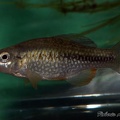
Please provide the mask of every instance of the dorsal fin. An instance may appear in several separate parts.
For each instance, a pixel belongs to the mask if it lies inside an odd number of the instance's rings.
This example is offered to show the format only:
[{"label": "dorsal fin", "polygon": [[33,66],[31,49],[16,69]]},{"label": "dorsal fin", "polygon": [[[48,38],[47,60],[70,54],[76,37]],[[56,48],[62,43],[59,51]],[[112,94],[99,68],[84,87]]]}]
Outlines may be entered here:
[{"label": "dorsal fin", "polygon": [[113,46],[112,49],[119,50],[120,48],[120,42],[119,42]]},{"label": "dorsal fin", "polygon": [[82,36],[78,34],[65,34],[64,35],[60,35],[56,36],[62,39],[74,41],[80,43],[81,45],[93,47],[97,47],[97,45],[90,39],[86,37]]}]

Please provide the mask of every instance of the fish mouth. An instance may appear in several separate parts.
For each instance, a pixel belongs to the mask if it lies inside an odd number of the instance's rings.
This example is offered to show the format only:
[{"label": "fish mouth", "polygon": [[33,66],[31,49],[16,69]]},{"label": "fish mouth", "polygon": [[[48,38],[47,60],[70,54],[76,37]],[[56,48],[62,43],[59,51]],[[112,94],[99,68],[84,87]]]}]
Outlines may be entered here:
[{"label": "fish mouth", "polygon": [[11,73],[12,70],[10,69],[11,67],[10,68],[11,62],[5,63],[1,63],[0,61],[0,72],[7,73]]}]

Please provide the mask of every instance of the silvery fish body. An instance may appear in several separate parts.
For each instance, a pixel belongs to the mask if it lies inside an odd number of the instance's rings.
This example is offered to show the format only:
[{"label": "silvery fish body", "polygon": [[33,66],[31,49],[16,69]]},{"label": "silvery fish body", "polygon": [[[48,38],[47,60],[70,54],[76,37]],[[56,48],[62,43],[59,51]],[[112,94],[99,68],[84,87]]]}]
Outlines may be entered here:
[{"label": "silvery fish body", "polygon": [[111,68],[119,72],[119,53],[117,49],[118,44],[117,46],[112,49],[103,49],[97,48],[94,42],[93,42],[89,39],[88,38],[74,35],[63,35],[59,36],[51,37],[35,39],[24,42],[11,47],[10,47],[0,50],[0,72],[3,72],[15,75],[15,76],[27,78],[32,82],[33,86],[36,87],[36,84],[38,80],[66,80],[72,84],[77,84],[84,85],[88,84],[95,75],[97,69],[102,68]]}]

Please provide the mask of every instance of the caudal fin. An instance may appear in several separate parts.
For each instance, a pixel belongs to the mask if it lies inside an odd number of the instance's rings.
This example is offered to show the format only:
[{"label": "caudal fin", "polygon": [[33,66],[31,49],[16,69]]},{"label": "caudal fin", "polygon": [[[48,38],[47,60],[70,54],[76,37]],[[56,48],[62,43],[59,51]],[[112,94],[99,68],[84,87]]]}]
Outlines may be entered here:
[{"label": "caudal fin", "polygon": [[111,68],[116,71],[120,74],[120,42],[119,42],[111,48],[114,50],[115,50],[116,55],[114,56],[116,57],[115,60],[116,58],[114,66]]}]

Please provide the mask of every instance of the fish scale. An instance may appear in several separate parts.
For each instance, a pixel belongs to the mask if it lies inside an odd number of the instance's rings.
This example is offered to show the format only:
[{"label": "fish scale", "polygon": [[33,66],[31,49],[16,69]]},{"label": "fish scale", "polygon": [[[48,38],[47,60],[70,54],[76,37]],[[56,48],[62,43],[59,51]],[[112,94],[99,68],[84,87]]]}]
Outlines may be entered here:
[{"label": "fish scale", "polygon": [[[42,71],[41,77],[47,77],[49,76],[51,78],[57,75],[61,76],[65,76],[70,74],[74,74],[78,71],[86,69],[93,67],[97,68],[104,67],[105,67],[114,62],[114,56],[110,56],[114,53],[111,50],[111,52],[108,50],[99,50],[91,49],[93,50],[86,48],[81,48],[81,52],[78,48],[79,51],[61,50],[61,48],[57,50],[52,48],[47,48],[49,49],[41,50],[35,50],[31,52],[29,52],[27,53],[32,55],[26,55],[32,57],[31,61],[30,61],[28,56],[28,61],[29,61],[31,65],[32,66],[27,68],[32,69],[32,71],[34,71],[38,73]],[[37,61],[38,63],[37,65]],[[108,65],[107,63],[108,61]],[[106,56],[108,57],[105,57]]]}]

